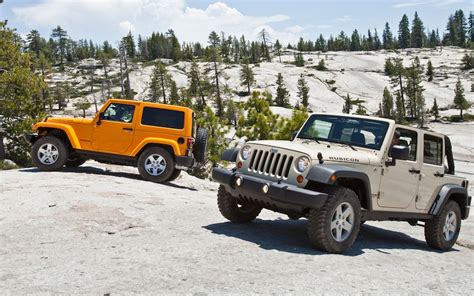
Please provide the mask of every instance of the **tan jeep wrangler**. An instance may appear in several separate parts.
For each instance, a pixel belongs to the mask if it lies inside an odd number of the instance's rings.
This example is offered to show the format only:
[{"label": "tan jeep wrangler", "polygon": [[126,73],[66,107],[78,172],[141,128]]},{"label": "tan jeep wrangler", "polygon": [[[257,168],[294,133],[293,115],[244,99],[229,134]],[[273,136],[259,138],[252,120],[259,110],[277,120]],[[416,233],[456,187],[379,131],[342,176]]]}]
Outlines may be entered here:
[{"label": "tan jeep wrangler", "polygon": [[315,114],[310,116],[292,141],[252,141],[238,149],[227,150],[221,158],[236,163],[235,168],[230,170],[218,167],[213,170],[213,179],[222,184],[218,192],[218,207],[223,216],[234,223],[249,222],[256,218],[263,208],[287,214],[291,219],[308,218],[308,236],[313,246],[326,252],[341,253],[350,248],[358,235],[360,224],[369,220],[385,220],[406,221],[413,225],[424,225],[426,240],[429,246],[442,250],[450,249],[457,240],[462,220],[469,217],[471,198],[468,194],[468,180],[454,175],[454,164],[450,141],[448,137],[425,130],[399,125],[392,120],[362,116]]},{"label": "tan jeep wrangler", "polygon": [[40,170],[48,171],[57,170],[64,166],[71,167],[78,167],[88,159],[93,159],[100,162],[113,164],[137,166],[140,174],[144,179],[155,182],[162,182],[171,181],[177,178],[182,169],[192,168],[195,162],[203,162],[205,158],[207,139],[207,131],[203,129],[196,129],[194,114],[191,109],[184,107],[137,101],[111,99],[105,104],[94,118],[85,119],[73,118],[46,118],[34,125],[33,129],[36,133],[28,135],[28,139],[32,144],[32,160]]}]

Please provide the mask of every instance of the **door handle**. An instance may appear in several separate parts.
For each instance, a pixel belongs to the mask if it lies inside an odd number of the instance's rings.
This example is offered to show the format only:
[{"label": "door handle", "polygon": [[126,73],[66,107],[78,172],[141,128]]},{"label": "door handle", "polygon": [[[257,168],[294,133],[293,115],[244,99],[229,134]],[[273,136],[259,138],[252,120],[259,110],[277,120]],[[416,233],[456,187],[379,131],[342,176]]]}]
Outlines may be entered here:
[{"label": "door handle", "polygon": [[409,172],[413,174],[420,174],[421,172],[421,171],[414,168],[410,168],[412,169],[409,169]]},{"label": "door handle", "polygon": [[126,131],[133,131],[133,129],[132,128],[128,128],[124,127],[123,130]]},{"label": "door handle", "polygon": [[434,174],[435,177],[444,177],[444,173],[436,172]]}]

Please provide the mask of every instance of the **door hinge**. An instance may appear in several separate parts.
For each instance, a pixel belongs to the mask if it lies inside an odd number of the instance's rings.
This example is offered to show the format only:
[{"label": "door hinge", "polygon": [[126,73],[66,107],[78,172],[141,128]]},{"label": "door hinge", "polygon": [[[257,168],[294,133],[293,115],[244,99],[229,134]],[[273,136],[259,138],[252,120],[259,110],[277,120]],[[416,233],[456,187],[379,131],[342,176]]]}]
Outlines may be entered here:
[{"label": "door hinge", "polygon": [[377,199],[380,199],[380,190],[377,194]]},{"label": "door hinge", "polygon": [[415,200],[415,202],[418,202],[419,201],[419,197],[420,196],[416,195]]}]

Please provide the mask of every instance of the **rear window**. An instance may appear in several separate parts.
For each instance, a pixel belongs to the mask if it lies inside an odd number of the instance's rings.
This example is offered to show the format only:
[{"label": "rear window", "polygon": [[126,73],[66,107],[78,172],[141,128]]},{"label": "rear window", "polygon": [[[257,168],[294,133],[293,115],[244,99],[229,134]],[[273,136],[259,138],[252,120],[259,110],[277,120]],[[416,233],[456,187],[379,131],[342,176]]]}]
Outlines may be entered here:
[{"label": "rear window", "polygon": [[424,139],[424,163],[429,164],[440,166],[442,165],[443,146],[443,142],[442,139],[434,136],[424,134]]},{"label": "rear window", "polygon": [[141,123],[143,125],[162,127],[176,129],[184,129],[184,112],[157,108],[145,107],[143,113]]}]

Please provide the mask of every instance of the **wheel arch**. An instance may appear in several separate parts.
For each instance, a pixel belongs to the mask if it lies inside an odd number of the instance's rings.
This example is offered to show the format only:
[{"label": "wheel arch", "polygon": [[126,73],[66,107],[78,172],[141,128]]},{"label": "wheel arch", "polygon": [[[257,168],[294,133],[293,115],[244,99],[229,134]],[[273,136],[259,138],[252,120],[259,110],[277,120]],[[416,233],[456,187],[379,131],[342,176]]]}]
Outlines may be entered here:
[{"label": "wheel arch", "polygon": [[136,153],[133,155],[137,158],[146,150],[149,148],[155,147],[159,147],[164,149],[168,151],[172,156],[174,158],[176,155],[174,151],[172,146],[166,144],[158,143],[147,143]]},{"label": "wheel arch", "polygon": [[438,215],[442,209],[448,201],[448,200],[452,200],[458,203],[460,207],[461,211],[462,219],[467,219],[469,215],[470,204],[471,202],[471,198],[468,194],[467,189],[457,184],[446,184],[441,187],[430,209],[429,213],[434,215]]},{"label": "wheel arch", "polygon": [[52,123],[45,122],[40,124],[42,125],[37,126],[38,134],[41,136],[47,136],[47,135],[59,137],[63,140],[74,149],[81,149],[80,142],[75,133],[73,128],[68,125]]},{"label": "wheel arch", "polygon": [[354,169],[350,167],[338,165],[316,165],[311,168],[306,178],[310,181],[322,184],[331,185],[337,185],[349,188],[356,193],[360,201],[362,207],[368,210],[372,210],[371,191],[370,180],[366,173]]}]

